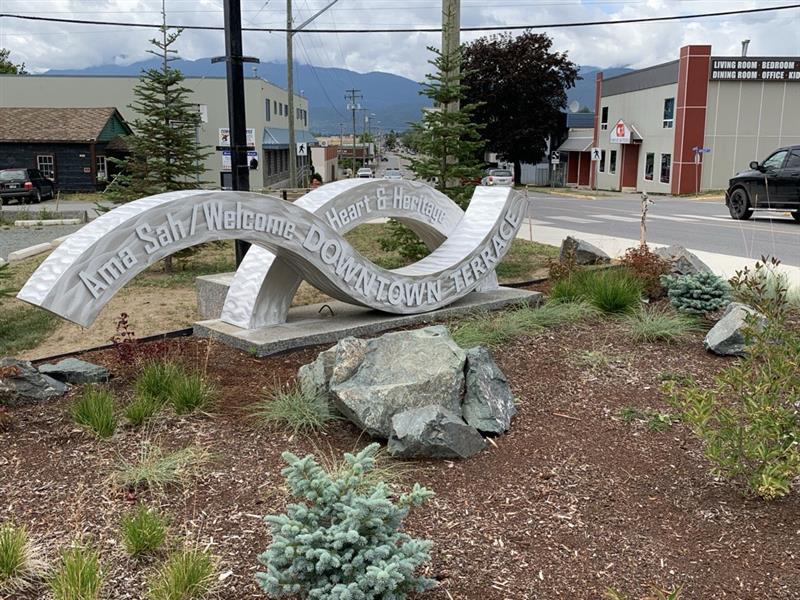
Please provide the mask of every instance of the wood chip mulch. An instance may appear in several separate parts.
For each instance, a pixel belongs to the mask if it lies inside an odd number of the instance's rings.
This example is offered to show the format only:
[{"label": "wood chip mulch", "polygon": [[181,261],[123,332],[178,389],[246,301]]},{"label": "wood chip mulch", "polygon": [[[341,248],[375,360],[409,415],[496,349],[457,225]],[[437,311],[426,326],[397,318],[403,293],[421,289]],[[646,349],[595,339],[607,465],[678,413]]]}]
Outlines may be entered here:
[{"label": "wood chip mulch", "polygon": [[[496,438],[485,452],[467,461],[411,461],[406,483],[418,481],[436,491],[436,497],[409,517],[406,527],[412,535],[434,539],[434,551],[425,574],[440,580],[439,588],[420,596],[432,600],[599,599],[610,586],[635,599],[647,597],[652,585],[683,588],[682,599],[795,599],[800,597],[800,501],[797,494],[771,503],[745,498],[729,484],[712,478],[698,441],[679,423],[657,433],[644,422],[625,423],[618,415],[623,408],[670,412],[659,383],[665,376],[691,374],[706,382],[730,361],[704,353],[699,334],[677,345],[633,343],[616,321],[610,320],[554,329],[493,351],[520,402],[510,433]],[[265,598],[254,583],[258,555],[270,542],[262,516],[281,511],[287,500],[281,475],[281,452],[341,454],[369,443],[353,426],[339,422],[313,438],[259,428],[245,410],[275,381],[291,382],[299,366],[313,360],[320,348],[260,359],[202,339],[171,340],[171,353],[187,364],[205,369],[218,385],[222,397],[212,414],[164,418],[144,431],[121,427],[110,440],[97,440],[76,427],[67,414],[70,396],[51,403],[11,409],[12,426],[0,434],[0,522],[10,519],[27,526],[46,559],[53,563],[59,549],[81,536],[99,548],[106,575],[103,599],[143,599],[148,577],[160,560],[139,561],[126,557],[118,534],[119,518],[138,500],[161,508],[170,518],[173,538],[194,541],[218,557],[221,578],[215,597],[227,599]],[[139,453],[144,438],[172,450],[198,443],[212,452],[213,460],[187,481],[162,493],[121,491],[109,478],[121,461]],[[129,399],[130,370],[119,363],[113,350],[89,353],[83,358],[108,366],[116,376],[111,384],[122,404]],[[46,595],[42,587],[14,598],[38,599]]]}]

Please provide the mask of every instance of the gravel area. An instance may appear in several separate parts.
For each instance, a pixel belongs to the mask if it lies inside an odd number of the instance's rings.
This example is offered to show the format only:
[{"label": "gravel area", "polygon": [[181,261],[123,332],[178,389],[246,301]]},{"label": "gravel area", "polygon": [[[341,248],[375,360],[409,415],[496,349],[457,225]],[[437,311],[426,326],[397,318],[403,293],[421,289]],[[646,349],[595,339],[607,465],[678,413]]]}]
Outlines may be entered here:
[{"label": "gravel area", "polygon": [[82,223],[77,225],[65,225],[38,227],[34,228],[20,227],[0,227],[0,258],[7,259],[9,253],[34,245],[49,242],[57,238],[73,233],[82,227]]}]

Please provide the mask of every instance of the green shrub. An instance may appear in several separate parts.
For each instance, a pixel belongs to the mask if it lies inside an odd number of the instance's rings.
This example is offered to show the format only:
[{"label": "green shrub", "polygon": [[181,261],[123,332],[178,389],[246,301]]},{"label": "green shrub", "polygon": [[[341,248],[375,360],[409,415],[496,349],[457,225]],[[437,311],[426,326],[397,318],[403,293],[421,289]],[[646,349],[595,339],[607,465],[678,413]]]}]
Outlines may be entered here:
[{"label": "green shrub", "polygon": [[124,408],[124,415],[133,426],[138,427],[142,425],[151,419],[163,408],[164,404],[161,400],[149,395],[138,395]]},{"label": "green shrub", "polygon": [[553,286],[550,294],[551,300],[565,302],[586,301],[602,312],[611,313],[626,312],[639,304],[642,293],[642,283],[625,269],[604,269],[602,270],[585,270],[576,272],[569,276],[556,282]]},{"label": "green shrub", "polygon": [[142,445],[137,457],[131,462],[123,459],[113,478],[119,486],[129,489],[148,488],[155,491],[160,491],[169,485],[178,483],[189,477],[201,466],[209,461],[212,455],[206,450],[197,446],[192,446],[170,453],[166,453],[158,446],[146,440]]},{"label": "green shrub", "polygon": [[208,407],[214,402],[216,395],[216,390],[214,386],[206,382],[201,374],[197,373],[193,373],[181,372],[174,380],[172,388],[172,394],[170,398],[171,405],[177,414],[184,414]]},{"label": "green shrub", "polygon": [[365,474],[372,469],[379,444],[372,444],[356,455],[346,454],[345,459],[350,468],[331,476],[311,455],[301,459],[287,452],[282,455],[289,466],[283,470],[290,491],[301,502],[287,505],[287,514],[265,517],[272,531],[272,542],[259,558],[267,571],[255,574],[259,585],[270,596],[298,595],[302,598],[402,599],[412,592],[421,592],[434,586],[435,581],[413,574],[418,567],[429,560],[430,541],[415,539],[398,530],[412,505],[419,505],[433,493],[416,484],[410,493],[400,495],[394,503],[385,484],[379,482],[366,493],[362,493]]},{"label": "green shrub", "polygon": [[103,581],[103,577],[97,552],[90,548],[81,546],[74,546],[62,552],[58,566],[49,579],[49,585],[55,600],[95,600],[99,598]]},{"label": "green shrub", "polygon": [[101,387],[89,386],[74,401],[70,410],[73,420],[78,424],[90,429],[98,436],[104,438],[110,437],[114,433],[117,423],[115,412],[113,396],[109,390]]},{"label": "green shrub", "polygon": [[133,556],[153,553],[159,550],[165,542],[167,533],[167,522],[157,511],[148,509],[141,504],[136,510],[122,517],[120,526],[123,543],[128,553]]},{"label": "green shrub", "polygon": [[674,403],[682,413],[682,418],[704,442],[706,455],[714,464],[716,473],[746,487],[752,493],[767,500],[788,494],[793,479],[800,473],[800,425],[798,421],[797,400],[800,396],[800,372],[797,367],[797,358],[800,354],[800,333],[787,322],[789,313],[785,288],[780,288],[771,300],[759,290],[765,266],[758,262],[755,271],[743,270],[731,281],[739,293],[752,294],[766,319],[766,326],[758,327],[756,316],[751,316],[745,331],[746,356],[726,368],[717,376],[713,385],[706,389],[693,382],[665,382]]},{"label": "green shrub", "polygon": [[325,425],[336,417],[333,413],[326,397],[308,390],[304,391],[299,385],[286,389],[277,384],[265,392],[265,399],[253,406],[251,410],[254,417],[264,424],[270,426],[285,427],[291,430],[296,434],[301,431],[318,431],[324,429]]},{"label": "green shrub", "polygon": [[196,600],[206,597],[212,590],[215,580],[215,574],[216,568],[214,558],[209,554],[198,549],[191,548],[179,550],[170,556],[151,578],[147,595],[148,600]]},{"label": "green shrub", "polygon": [[163,404],[169,401],[172,394],[174,382],[183,370],[180,366],[173,362],[169,361],[151,361],[146,364],[134,382],[135,398],[148,397],[161,402]]},{"label": "green shrub", "polygon": [[25,528],[7,522],[0,524],[0,597],[4,597],[4,593],[22,591],[30,587],[37,578],[42,574],[44,566],[37,553],[30,541]]},{"label": "green shrub", "polygon": [[671,304],[678,310],[685,313],[703,315],[725,307],[729,301],[729,286],[723,279],[711,273],[702,273],[694,275],[665,275],[660,279],[666,290]]},{"label": "green shrub", "polygon": [[699,326],[695,319],[686,315],[677,314],[671,310],[655,307],[650,309],[642,309],[626,317],[625,322],[634,340],[642,342],[653,342],[657,341],[674,342],[678,341],[688,333],[697,330]]}]

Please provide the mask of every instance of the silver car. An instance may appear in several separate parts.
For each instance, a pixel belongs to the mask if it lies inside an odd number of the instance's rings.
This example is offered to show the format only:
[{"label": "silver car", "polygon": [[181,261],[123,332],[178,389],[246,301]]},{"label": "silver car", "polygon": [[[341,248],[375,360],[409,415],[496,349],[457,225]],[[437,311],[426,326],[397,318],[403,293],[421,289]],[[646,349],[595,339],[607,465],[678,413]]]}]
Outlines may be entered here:
[{"label": "silver car", "polygon": [[513,186],[514,178],[510,170],[504,169],[490,169],[485,177],[481,181],[481,185],[486,186]]},{"label": "silver car", "polygon": [[364,167],[357,170],[356,177],[359,178],[372,178],[374,177],[373,173],[371,169],[367,167]]},{"label": "silver car", "polygon": [[402,180],[403,178],[400,170],[396,168],[388,168],[385,170],[384,177],[385,179],[398,180]]}]

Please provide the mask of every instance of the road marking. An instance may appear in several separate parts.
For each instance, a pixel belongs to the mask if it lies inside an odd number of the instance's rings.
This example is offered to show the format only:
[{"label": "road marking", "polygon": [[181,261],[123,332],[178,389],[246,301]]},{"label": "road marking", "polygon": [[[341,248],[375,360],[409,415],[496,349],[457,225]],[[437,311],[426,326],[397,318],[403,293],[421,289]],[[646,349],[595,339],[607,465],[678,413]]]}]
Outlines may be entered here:
[{"label": "road marking", "polygon": [[554,220],[559,220],[579,224],[583,224],[600,223],[601,221],[576,217],[564,216],[551,216],[547,218]]},{"label": "road marking", "polygon": [[640,223],[640,218],[617,216],[618,215],[600,214],[593,214],[588,216],[606,220],[611,220],[624,222],[635,223]]},{"label": "road marking", "polygon": [[525,223],[528,224],[528,223],[532,225],[550,225],[552,224],[546,221],[542,221],[533,219],[525,219]]},{"label": "road marking", "polygon": [[732,219],[729,217],[716,216],[698,215],[679,215],[679,216],[693,219],[697,219],[715,221],[729,221]]},{"label": "road marking", "polygon": [[673,216],[660,215],[648,214],[648,219],[664,220],[678,222],[693,222],[693,216],[692,218]]}]

